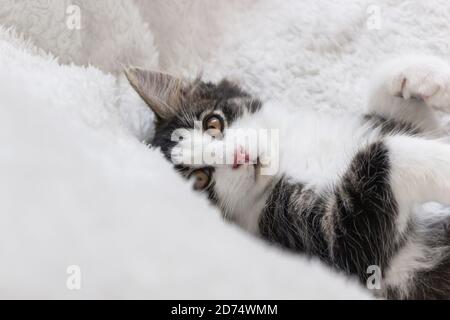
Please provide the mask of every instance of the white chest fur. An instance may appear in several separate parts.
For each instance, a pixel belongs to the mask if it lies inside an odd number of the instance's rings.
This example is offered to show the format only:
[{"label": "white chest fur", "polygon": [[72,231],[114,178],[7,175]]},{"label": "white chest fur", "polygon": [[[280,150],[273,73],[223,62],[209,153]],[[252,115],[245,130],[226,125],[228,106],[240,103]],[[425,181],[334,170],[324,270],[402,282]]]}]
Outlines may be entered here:
[{"label": "white chest fur", "polygon": [[284,174],[297,181],[314,185],[319,187],[329,184],[346,171],[351,160],[359,149],[366,144],[373,142],[379,138],[379,130],[375,130],[368,124],[363,122],[359,115],[346,115],[337,117],[315,112],[300,111],[293,113],[274,104],[268,102],[258,114],[245,116],[232,127],[274,129],[278,131],[279,152],[272,154],[279,157],[279,174]]}]

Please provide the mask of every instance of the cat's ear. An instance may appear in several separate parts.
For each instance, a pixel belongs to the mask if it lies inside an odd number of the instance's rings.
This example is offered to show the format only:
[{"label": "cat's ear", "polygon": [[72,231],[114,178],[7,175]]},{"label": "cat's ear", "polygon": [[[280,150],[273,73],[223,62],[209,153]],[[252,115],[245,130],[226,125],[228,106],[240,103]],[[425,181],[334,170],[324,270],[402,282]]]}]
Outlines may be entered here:
[{"label": "cat's ear", "polygon": [[126,77],[132,86],[147,104],[155,114],[158,120],[161,121],[169,119],[177,113],[181,105],[183,94],[183,89],[185,85],[184,81],[170,75],[161,72],[149,71],[137,68],[129,68],[125,70]]}]

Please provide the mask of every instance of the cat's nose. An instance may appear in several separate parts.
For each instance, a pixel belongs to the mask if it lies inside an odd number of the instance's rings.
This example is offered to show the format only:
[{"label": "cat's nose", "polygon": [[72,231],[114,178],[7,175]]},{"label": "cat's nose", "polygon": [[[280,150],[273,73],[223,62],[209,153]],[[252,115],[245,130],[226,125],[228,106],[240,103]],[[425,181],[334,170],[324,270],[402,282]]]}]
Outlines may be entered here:
[{"label": "cat's nose", "polygon": [[239,168],[241,165],[250,163],[250,157],[248,153],[248,152],[245,151],[244,148],[240,147],[241,148],[237,148],[234,153],[234,160],[232,168],[235,169]]}]

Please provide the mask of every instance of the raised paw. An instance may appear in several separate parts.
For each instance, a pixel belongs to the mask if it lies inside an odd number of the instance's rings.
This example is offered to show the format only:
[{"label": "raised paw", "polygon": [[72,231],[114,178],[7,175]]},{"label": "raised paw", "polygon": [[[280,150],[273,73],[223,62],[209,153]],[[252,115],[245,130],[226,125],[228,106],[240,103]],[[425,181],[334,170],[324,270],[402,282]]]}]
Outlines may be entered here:
[{"label": "raised paw", "polygon": [[446,63],[439,59],[434,57],[422,57],[414,59],[405,59],[405,61],[398,60],[397,65],[393,66],[391,80],[388,84],[389,90],[392,95],[407,99],[414,99],[423,100],[428,106],[445,111],[450,112],[450,66]]}]

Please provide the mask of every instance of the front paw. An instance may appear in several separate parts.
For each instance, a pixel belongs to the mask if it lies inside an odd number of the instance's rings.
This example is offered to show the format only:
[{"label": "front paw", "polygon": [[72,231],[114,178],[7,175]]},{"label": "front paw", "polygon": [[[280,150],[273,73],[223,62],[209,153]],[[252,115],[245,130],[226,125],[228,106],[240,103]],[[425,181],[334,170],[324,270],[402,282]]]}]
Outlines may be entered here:
[{"label": "front paw", "polygon": [[388,88],[391,94],[406,99],[416,99],[424,101],[427,106],[445,111],[450,112],[450,66],[446,63],[439,59],[434,57],[422,57],[414,59],[407,59],[404,61],[399,60],[397,65],[393,68],[393,72],[390,83],[388,83]]}]

